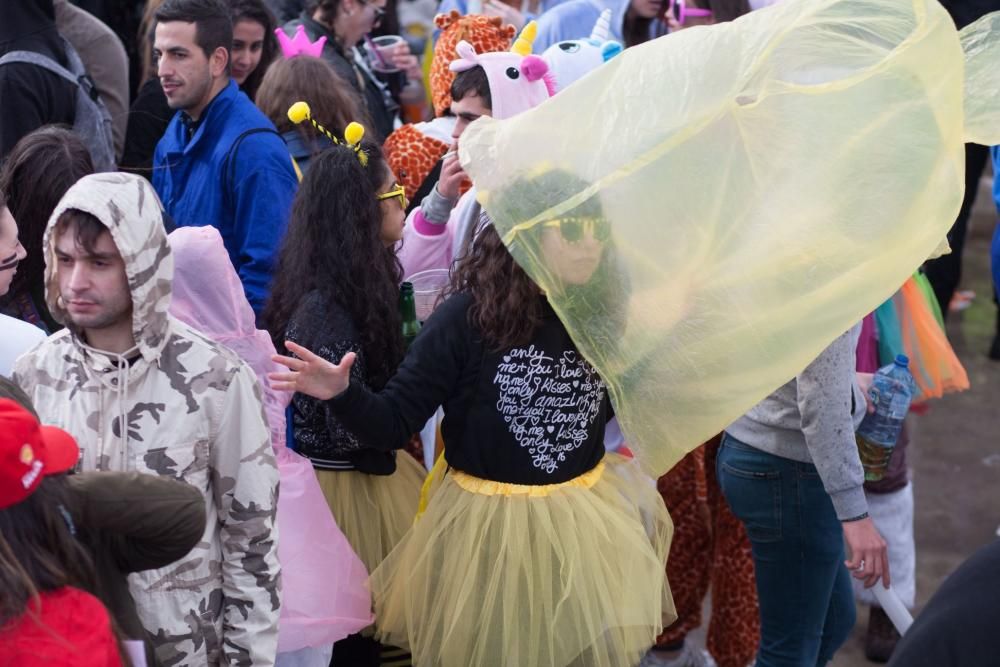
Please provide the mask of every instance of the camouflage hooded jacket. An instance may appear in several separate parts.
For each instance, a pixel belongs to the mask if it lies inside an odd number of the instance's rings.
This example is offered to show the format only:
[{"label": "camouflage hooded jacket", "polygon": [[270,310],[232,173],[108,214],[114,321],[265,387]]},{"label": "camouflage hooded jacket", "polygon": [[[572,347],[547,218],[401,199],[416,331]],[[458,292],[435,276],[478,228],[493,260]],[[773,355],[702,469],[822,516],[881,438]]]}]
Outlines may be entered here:
[{"label": "camouflage hooded jacket", "polygon": [[[174,262],[163,226],[160,203],[145,179],[115,172],[86,176],[68,191],[52,214],[45,234],[47,301],[52,313],[68,328],[52,336],[17,361],[13,378],[28,392],[44,422],[63,427],[79,440],[83,470],[137,471],[181,479],[201,490],[206,503],[207,527],[203,538],[186,557],[164,568],[130,575],[130,586],[142,623],[152,637],[158,661],[164,665],[273,665],[276,651],[280,585],[275,518],[278,476],[255,373],[233,353],[168,315]],[[118,356],[91,349],[74,329],[59,297],[54,228],[58,217],[69,208],[91,213],[106,226],[123,258],[133,305],[132,324],[136,347]]]}]

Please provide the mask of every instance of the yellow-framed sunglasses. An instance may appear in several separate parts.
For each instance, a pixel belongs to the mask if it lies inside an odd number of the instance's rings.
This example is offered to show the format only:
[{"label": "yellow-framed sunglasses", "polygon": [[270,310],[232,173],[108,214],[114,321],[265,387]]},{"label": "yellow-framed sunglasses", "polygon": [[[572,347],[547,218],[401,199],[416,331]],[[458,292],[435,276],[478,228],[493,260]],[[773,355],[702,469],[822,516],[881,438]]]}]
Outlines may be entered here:
[{"label": "yellow-framed sunglasses", "polygon": [[403,185],[397,184],[392,189],[382,194],[377,195],[377,200],[382,201],[398,197],[401,206],[404,211],[407,209],[409,203],[405,193],[405,189]]}]

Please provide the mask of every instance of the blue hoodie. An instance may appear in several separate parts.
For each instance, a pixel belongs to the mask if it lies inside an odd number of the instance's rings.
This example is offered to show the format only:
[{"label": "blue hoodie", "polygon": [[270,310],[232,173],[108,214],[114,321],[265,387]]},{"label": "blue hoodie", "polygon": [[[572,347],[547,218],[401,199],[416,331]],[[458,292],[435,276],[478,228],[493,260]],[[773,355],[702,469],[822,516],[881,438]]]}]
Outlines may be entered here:
[{"label": "blue hoodie", "polygon": [[[240,278],[248,301],[259,316],[267,300],[273,267],[286,226],[297,184],[288,150],[272,124],[239,89],[235,81],[231,81],[205,109],[191,139],[181,113],[176,113],[155,150],[153,164],[153,185],[167,211],[179,227],[212,225],[219,230],[230,258]],[[245,135],[223,174],[226,159],[240,134],[254,129],[264,130]]]},{"label": "blue hoodie", "polygon": [[[609,39],[617,41],[624,45],[623,29],[626,13],[630,5],[630,0],[569,0],[544,13],[538,20],[538,32],[532,48],[534,53],[541,54],[551,45],[562,41],[584,39],[590,36],[601,13],[606,8],[611,8],[613,13],[611,18]],[[657,20],[650,25],[650,39],[666,32],[666,26]]]},{"label": "blue hoodie", "polygon": [[[994,233],[991,250],[991,264],[995,290],[997,295],[1000,295],[1000,224],[998,224]],[[993,194],[998,213],[1000,213],[1000,146],[995,146],[991,148],[991,154],[993,159],[994,175],[994,181]]]}]

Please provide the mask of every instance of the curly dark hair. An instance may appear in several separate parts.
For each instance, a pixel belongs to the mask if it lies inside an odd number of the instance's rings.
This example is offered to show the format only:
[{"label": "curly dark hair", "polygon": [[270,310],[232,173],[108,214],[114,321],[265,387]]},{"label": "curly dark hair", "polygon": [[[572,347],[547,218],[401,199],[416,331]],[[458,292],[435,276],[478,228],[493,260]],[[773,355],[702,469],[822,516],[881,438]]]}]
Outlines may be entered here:
[{"label": "curly dark hair", "polygon": [[479,331],[489,346],[496,351],[527,344],[542,321],[544,313],[544,296],[539,288],[516,262],[505,246],[488,216],[483,215],[480,222],[481,228],[470,250],[459,259],[452,271],[450,283],[445,291],[446,295],[467,291],[473,299],[468,312],[469,324]]},{"label": "curly dark hair", "polygon": [[284,352],[284,341],[289,322],[302,301],[312,290],[317,290],[326,302],[338,304],[349,313],[361,336],[361,346],[366,358],[370,383],[377,389],[389,379],[402,359],[404,348],[398,302],[402,268],[393,247],[386,248],[379,236],[383,218],[377,192],[392,174],[377,144],[365,141],[362,146],[369,156],[367,167],[362,167],[355,152],[342,144],[326,149],[311,162],[293,202],[291,217],[279,257],[270,298],[264,312],[264,321],[277,349]]}]

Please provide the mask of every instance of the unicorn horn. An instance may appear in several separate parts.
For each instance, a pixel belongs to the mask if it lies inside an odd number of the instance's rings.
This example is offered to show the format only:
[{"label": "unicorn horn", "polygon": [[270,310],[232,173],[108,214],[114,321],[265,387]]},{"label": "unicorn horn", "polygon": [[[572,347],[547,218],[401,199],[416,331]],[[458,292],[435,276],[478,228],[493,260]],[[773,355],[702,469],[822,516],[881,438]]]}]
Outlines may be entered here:
[{"label": "unicorn horn", "polygon": [[602,43],[609,39],[610,29],[610,22],[612,10],[609,8],[602,11],[593,29],[590,40],[595,42]]},{"label": "unicorn horn", "polygon": [[537,22],[533,20],[526,25],[512,46],[511,51],[512,52],[522,56],[527,56],[532,54],[532,45],[535,40],[537,33]]}]

